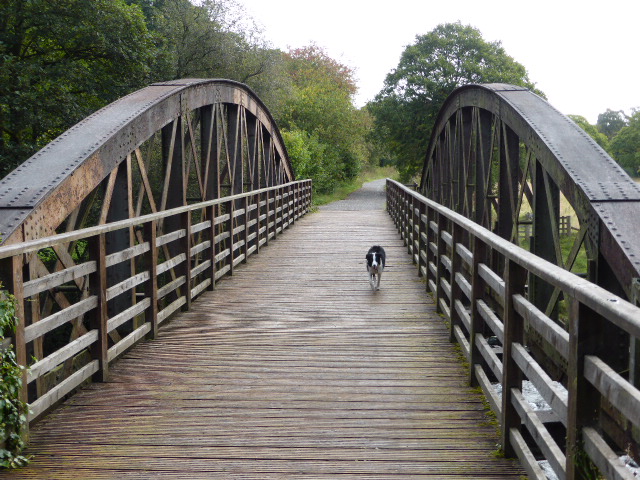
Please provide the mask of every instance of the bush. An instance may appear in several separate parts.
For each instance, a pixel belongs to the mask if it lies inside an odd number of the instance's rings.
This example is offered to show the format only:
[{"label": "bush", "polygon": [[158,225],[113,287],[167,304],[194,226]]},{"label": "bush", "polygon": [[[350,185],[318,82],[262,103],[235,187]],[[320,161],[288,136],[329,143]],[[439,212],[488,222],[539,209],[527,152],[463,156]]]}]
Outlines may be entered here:
[{"label": "bush", "polygon": [[[11,345],[6,348],[0,348],[0,468],[16,468],[25,465],[29,460],[20,454],[25,446],[24,438],[28,427],[28,405],[20,400],[20,392],[22,385],[22,375],[24,368],[17,363],[16,356]],[[0,342],[15,333],[17,323],[15,299],[11,294],[0,290]]]}]

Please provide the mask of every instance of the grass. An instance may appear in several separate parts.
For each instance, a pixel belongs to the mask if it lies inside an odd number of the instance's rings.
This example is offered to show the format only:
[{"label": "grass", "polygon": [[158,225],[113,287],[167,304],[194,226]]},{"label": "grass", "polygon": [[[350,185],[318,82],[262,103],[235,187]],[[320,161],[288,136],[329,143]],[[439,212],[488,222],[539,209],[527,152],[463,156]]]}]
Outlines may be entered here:
[{"label": "grass", "polygon": [[360,189],[364,183],[383,178],[392,178],[397,179],[398,173],[394,167],[370,167],[365,169],[354,179],[350,181],[340,183],[332,193],[314,193],[313,200],[313,205],[318,206],[344,199],[350,194]]}]

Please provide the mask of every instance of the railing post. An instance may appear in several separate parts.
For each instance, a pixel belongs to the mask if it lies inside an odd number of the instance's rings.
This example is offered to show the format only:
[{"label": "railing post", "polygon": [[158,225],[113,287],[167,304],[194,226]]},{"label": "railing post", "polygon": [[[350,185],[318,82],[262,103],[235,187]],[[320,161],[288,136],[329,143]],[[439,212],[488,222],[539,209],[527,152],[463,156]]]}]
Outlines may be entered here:
[{"label": "railing post", "polygon": [[185,261],[182,270],[185,276],[185,303],[183,307],[183,312],[191,309],[191,267],[192,263],[191,250],[191,211],[188,211],[181,214],[181,226],[185,229],[186,233],[181,243],[181,249],[186,255]]},{"label": "railing post", "polygon": [[215,259],[216,255],[216,224],[215,226],[216,218],[216,211],[217,205],[210,205],[206,210],[206,216],[211,220],[211,225],[208,232],[208,236],[211,242],[210,249],[210,254],[211,264],[208,270],[208,275],[211,280],[208,290],[211,291],[215,289],[215,280],[217,265],[217,263]]},{"label": "railing post", "polygon": [[456,273],[461,271],[462,262],[456,247],[459,242],[461,242],[464,232],[463,228],[453,222],[452,238],[451,257],[450,288],[451,286],[450,313],[450,342],[455,342],[455,326],[462,326],[462,321],[456,307],[456,301],[462,302],[463,298],[462,290],[456,279]]},{"label": "railing post", "polygon": [[151,327],[148,337],[152,339],[156,338],[158,330],[158,301],[157,274],[158,254],[156,245],[157,227],[156,221],[154,220],[144,224],[144,229],[143,233],[144,237],[149,244],[149,251],[145,256],[145,267],[149,273],[149,279],[145,284],[145,297],[150,300],[150,305],[145,311],[145,321],[149,323]]},{"label": "railing post", "polygon": [[249,251],[249,238],[250,230],[249,226],[250,220],[249,208],[250,204],[249,199],[250,195],[246,194],[245,195],[242,200],[242,204],[244,208],[244,245],[243,249],[244,253],[244,258],[242,263],[247,263],[248,259]]},{"label": "railing post", "polygon": [[273,232],[272,230],[274,240],[276,239],[278,234],[277,230],[278,226],[278,215],[277,211],[278,207],[278,203],[279,187],[276,187],[272,190],[273,194]]},{"label": "railing post", "polygon": [[472,387],[479,385],[475,374],[475,365],[481,363],[483,360],[482,356],[476,345],[476,334],[484,332],[484,321],[480,313],[478,306],[478,301],[483,299],[484,294],[486,287],[485,282],[479,274],[479,265],[487,261],[487,245],[477,237],[473,238],[473,263],[471,277],[472,275],[472,296],[470,300],[471,304],[471,331],[469,332],[470,344],[470,377],[469,382]]},{"label": "railing post", "polygon": [[260,249],[260,242],[261,236],[260,238],[261,222],[261,208],[260,206],[262,198],[262,193],[258,193],[256,201],[256,214],[255,216],[256,220],[255,233],[256,231],[255,244],[256,248],[255,253],[259,255]]},{"label": "railing post", "polygon": [[412,263],[415,263],[414,256],[414,247],[415,225],[416,225],[415,218],[415,198],[407,192],[409,211],[407,217],[407,252],[411,257]]},{"label": "railing post", "polygon": [[93,358],[99,360],[99,369],[93,376],[93,381],[104,382],[108,380],[108,307],[106,295],[107,287],[106,258],[106,234],[100,234],[93,237],[89,240],[90,258],[94,259],[96,263],[96,270],[89,278],[90,294],[97,297],[97,305],[95,310],[91,313],[90,328],[98,330],[98,340],[91,347],[91,353]]},{"label": "railing post", "polygon": [[291,186],[291,190],[293,197],[293,203],[292,207],[293,213],[291,223],[295,223],[298,213],[298,184],[294,184]]},{"label": "railing post", "polygon": [[515,457],[516,454],[509,441],[511,428],[520,429],[521,421],[518,413],[512,402],[511,389],[516,388],[521,390],[523,377],[522,373],[512,356],[512,347],[514,342],[524,344],[524,322],[514,308],[513,296],[517,294],[524,295],[528,271],[510,259],[506,259],[504,280],[505,284],[504,331],[503,356],[502,401],[502,437],[501,441],[506,457]]},{"label": "railing post", "polygon": [[567,369],[568,383],[567,443],[566,448],[566,480],[587,480],[580,466],[584,467],[582,433],[584,427],[597,425],[600,407],[600,395],[596,388],[585,378],[584,373],[585,356],[594,355],[606,358],[607,342],[602,340],[607,338],[607,320],[572,297],[570,305],[569,338],[569,361]]},{"label": "railing post", "polygon": [[[418,276],[421,277],[425,276],[426,271],[428,267],[426,260],[428,257],[428,243],[427,239],[428,235],[428,221],[426,215],[426,205],[424,202],[420,201],[418,205],[418,232],[417,230],[418,238]],[[423,274],[423,268],[425,269]]]},{"label": "railing post", "polygon": [[[427,263],[426,267],[427,271],[427,275],[426,290],[434,295],[434,300],[437,293],[437,284],[438,280],[437,275],[437,264],[438,266],[437,251],[433,252],[432,244],[437,245],[438,234],[432,228],[432,223],[437,225],[436,211],[434,209],[427,206],[427,240],[426,251],[427,255],[426,259]],[[431,265],[433,265],[436,271],[432,269]]]},{"label": "railing post", "polygon": [[266,239],[265,245],[268,246],[270,238],[270,204],[271,190],[267,190],[265,193],[265,241]]},{"label": "railing post", "polygon": [[226,257],[230,268],[229,271],[229,275],[232,276],[234,272],[234,236],[233,232],[234,228],[234,201],[227,202],[228,208],[229,218],[226,222],[226,229],[229,234],[228,241],[229,239],[229,253]]},{"label": "railing post", "polygon": [[435,261],[436,269],[436,282],[435,280],[436,290],[435,295],[436,311],[440,313],[446,313],[442,310],[440,301],[445,295],[442,283],[442,279],[446,277],[446,268],[442,260],[443,256],[446,256],[447,246],[442,233],[446,231],[447,219],[444,215],[436,213],[438,229],[436,243],[437,247],[436,262]]},{"label": "railing post", "polygon": [[408,248],[408,253],[410,253],[410,244],[411,240],[410,236],[411,204],[411,200],[410,196],[407,192],[403,190],[403,214],[402,218],[403,226],[403,237],[404,243]]}]

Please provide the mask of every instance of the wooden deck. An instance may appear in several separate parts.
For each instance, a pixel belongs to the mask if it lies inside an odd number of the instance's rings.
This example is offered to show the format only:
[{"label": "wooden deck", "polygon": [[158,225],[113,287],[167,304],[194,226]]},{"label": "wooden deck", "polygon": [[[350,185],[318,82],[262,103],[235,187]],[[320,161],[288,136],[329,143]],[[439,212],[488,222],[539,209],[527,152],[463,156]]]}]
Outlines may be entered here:
[{"label": "wooden deck", "polygon": [[[497,435],[486,414],[480,397],[466,386],[466,376],[441,318],[437,315],[388,215],[382,211],[322,211],[306,216],[222,282],[195,302],[192,310],[176,317],[162,330],[157,340],[137,346],[111,369],[109,383],[89,386],[34,427],[31,434],[31,465],[5,478],[72,479],[403,479],[519,479],[523,472],[516,462],[495,457]],[[379,293],[370,291],[363,262],[367,248],[377,242],[385,247],[389,258]]]}]

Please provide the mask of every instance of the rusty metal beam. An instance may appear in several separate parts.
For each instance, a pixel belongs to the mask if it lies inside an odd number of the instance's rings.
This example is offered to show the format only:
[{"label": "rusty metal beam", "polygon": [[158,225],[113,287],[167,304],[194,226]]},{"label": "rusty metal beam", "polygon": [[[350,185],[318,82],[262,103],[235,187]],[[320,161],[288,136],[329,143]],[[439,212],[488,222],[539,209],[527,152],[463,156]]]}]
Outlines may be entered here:
[{"label": "rusty metal beam", "polygon": [[28,240],[51,234],[106,177],[138,147],[171,122],[199,108],[218,105],[231,105],[257,120],[272,137],[274,169],[280,169],[282,173],[278,180],[291,181],[294,177],[282,139],[273,119],[265,106],[246,85],[227,80],[184,79],[152,85],[129,95],[109,105],[77,124],[33,156],[0,181],[0,242],[7,244],[16,242],[18,231]]}]

